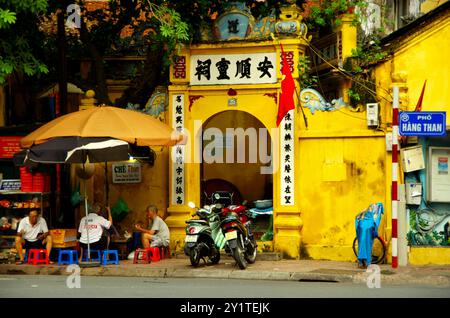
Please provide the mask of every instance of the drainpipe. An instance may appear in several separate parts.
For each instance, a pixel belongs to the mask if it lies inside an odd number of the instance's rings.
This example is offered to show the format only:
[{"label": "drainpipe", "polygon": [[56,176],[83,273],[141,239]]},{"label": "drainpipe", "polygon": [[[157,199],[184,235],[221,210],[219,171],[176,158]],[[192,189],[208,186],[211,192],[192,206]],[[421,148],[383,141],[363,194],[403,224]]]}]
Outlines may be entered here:
[{"label": "drainpipe", "polygon": [[392,129],[392,174],[391,197],[392,202],[391,205],[392,233],[392,268],[398,268],[398,250],[397,239],[398,235],[397,230],[398,204],[398,137],[398,116],[399,94],[399,87],[394,85],[393,90],[393,96]]}]

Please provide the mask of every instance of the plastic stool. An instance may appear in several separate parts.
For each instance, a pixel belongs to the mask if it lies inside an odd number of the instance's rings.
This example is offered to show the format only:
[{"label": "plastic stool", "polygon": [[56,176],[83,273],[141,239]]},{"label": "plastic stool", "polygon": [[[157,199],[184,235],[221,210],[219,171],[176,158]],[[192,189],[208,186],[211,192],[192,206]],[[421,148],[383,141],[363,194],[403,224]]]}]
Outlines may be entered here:
[{"label": "plastic stool", "polygon": [[[78,264],[78,251],[74,250],[64,250],[60,249],[59,251],[58,260],[58,266],[66,264],[66,265],[77,264]],[[68,256],[66,257],[63,256]]]},{"label": "plastic stool", "polygon": [[168,246],[163,246],[159,247],[160,251],[160,255],[161,259],[170,258],[171,254],[170,253],[170,247]]},{"label": "plastic stool", "polygon": [[32,265],[43,264],[47,264],[48,266],[49,262],[48,253],[46,249],[30,249],[28,259],[28,264],[34,264]]},{"label": "plastic stool", "polygon": [[[90,250],[90,260],[93,261],[97,262],[101,262],[101,251],[99,250]],[[88,261],[87,249],[85,250],[83,250],[83,256],[82,261]],[[94,253],[96,254],[96,257],[92,257],[93,252]]]},{"label": "plastic stool", "polygon": [[[118,265],[119,263],[119,259],[118,250],[104,250],[102,256],[102,265],[106,265],[111,264]],[[113,259],[109,259],[109,256],[114,256],[114,258]]]},{"label": "plastic stool", "polygon": [[147,250],[149,252],[151,259],[151,261],[156,262],[160,260],[161,258],[160,251],[159,247],[151,247],[144,249]]},{"label": "plastic stool", "polygon": [[[134,259],[133,263],[136,264],[146,263],[150,263],[151,262],[150,253],[147,249],[136,249],[135,253],[134,254]],[[142,255],[141,257],[139,256]],[[141,263],[140,262],[141,260]]]}]

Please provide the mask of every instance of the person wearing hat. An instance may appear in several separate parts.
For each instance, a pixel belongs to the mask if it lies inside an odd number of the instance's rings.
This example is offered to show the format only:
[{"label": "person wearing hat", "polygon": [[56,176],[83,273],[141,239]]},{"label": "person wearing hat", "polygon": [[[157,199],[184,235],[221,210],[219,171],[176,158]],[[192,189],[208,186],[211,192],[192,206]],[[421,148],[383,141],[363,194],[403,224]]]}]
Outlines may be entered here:
[{"label": "person wearing hat", "polygon": [[90,250],[103,250],[107,248],[108,242],[108,236],[104,235],[104,229],[109,229],[112,225],[112,216],[109,207],[105,207],[108,214],[108,219],[102,216],[103,210],[102,206],[98,203],[94,203],[92,207],[90,207],[90,213],[86,216],[81,219],[78,232],[81,234],[79,239],[80,245],[80,254],[79,259],[81,263],[84,250],[87,250],[89,242]]}]

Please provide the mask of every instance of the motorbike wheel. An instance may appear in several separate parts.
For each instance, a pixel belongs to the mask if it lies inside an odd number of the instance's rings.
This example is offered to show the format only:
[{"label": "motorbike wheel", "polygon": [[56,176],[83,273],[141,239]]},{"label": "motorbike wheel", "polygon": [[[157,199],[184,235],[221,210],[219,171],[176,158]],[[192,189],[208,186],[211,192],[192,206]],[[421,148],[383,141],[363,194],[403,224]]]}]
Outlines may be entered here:
[{"label": "motorbike wheel", "polygon": [[255,240],[253,238],[250,243],[249,243],[244,256],[246,261],[251,264],[255,263],[256,259],[257,249],[257,244]]},{"label": "motorbike wheel", "polygon": [[200,253],[197,247],[195,247],[191,249],[189,254],[190,258],[191,265],[195,267],[197,267],[199,265],[200,259]]},{"label": "motorbike wheel", "polygon": [[210,257],[210,260],[212,264],[216,264],[219,263],[220,259],[220,252],[218,251],[217,250],[215,255],[214,253],[214,255]]},{"label": "motorbike wheel", "polygon": [[236,248],[232,249],[233,258],[235,259],[238,265],[241,270],[246,269],[247,265],[247,261],[245,259],[244,253],[244,249],[241,243],[241,241],[238,237]]}]

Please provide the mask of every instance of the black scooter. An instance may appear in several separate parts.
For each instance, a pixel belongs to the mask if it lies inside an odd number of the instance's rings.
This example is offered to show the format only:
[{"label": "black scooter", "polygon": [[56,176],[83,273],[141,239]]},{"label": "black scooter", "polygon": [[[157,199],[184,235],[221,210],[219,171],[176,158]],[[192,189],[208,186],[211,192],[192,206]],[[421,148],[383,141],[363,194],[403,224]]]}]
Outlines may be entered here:
[{"label": "black scooter", "polygon": [[220,226],[220,218],[219,214],[221,210],[222,206],[213,204],[202,208],[196,208],[194,203],[189,201],[189,207],[197,209],[196,212],[191,216],[197,216],[201,219],[194,219],[186,221],[187,224],[184,251],[185,255],[189,256],[191,264],[195,267],[199,265],[200,259],[209,258],[212,264],[217,264],[220,260],[220,250],[225,246],[226,242],[225,238],[222,233]]},{"label": "black scooter", "polygon": [[[256,262],[257,244],[250,227],[251,223],[245,205],[229,205],[222,209],[220,226],[227,242],[229,251],[237,263],[240,269],[246,269],[247,265]],[[228,203],[232,203],[232,193],[221,191],[213,193],[212,197],[214,202]]]}]

